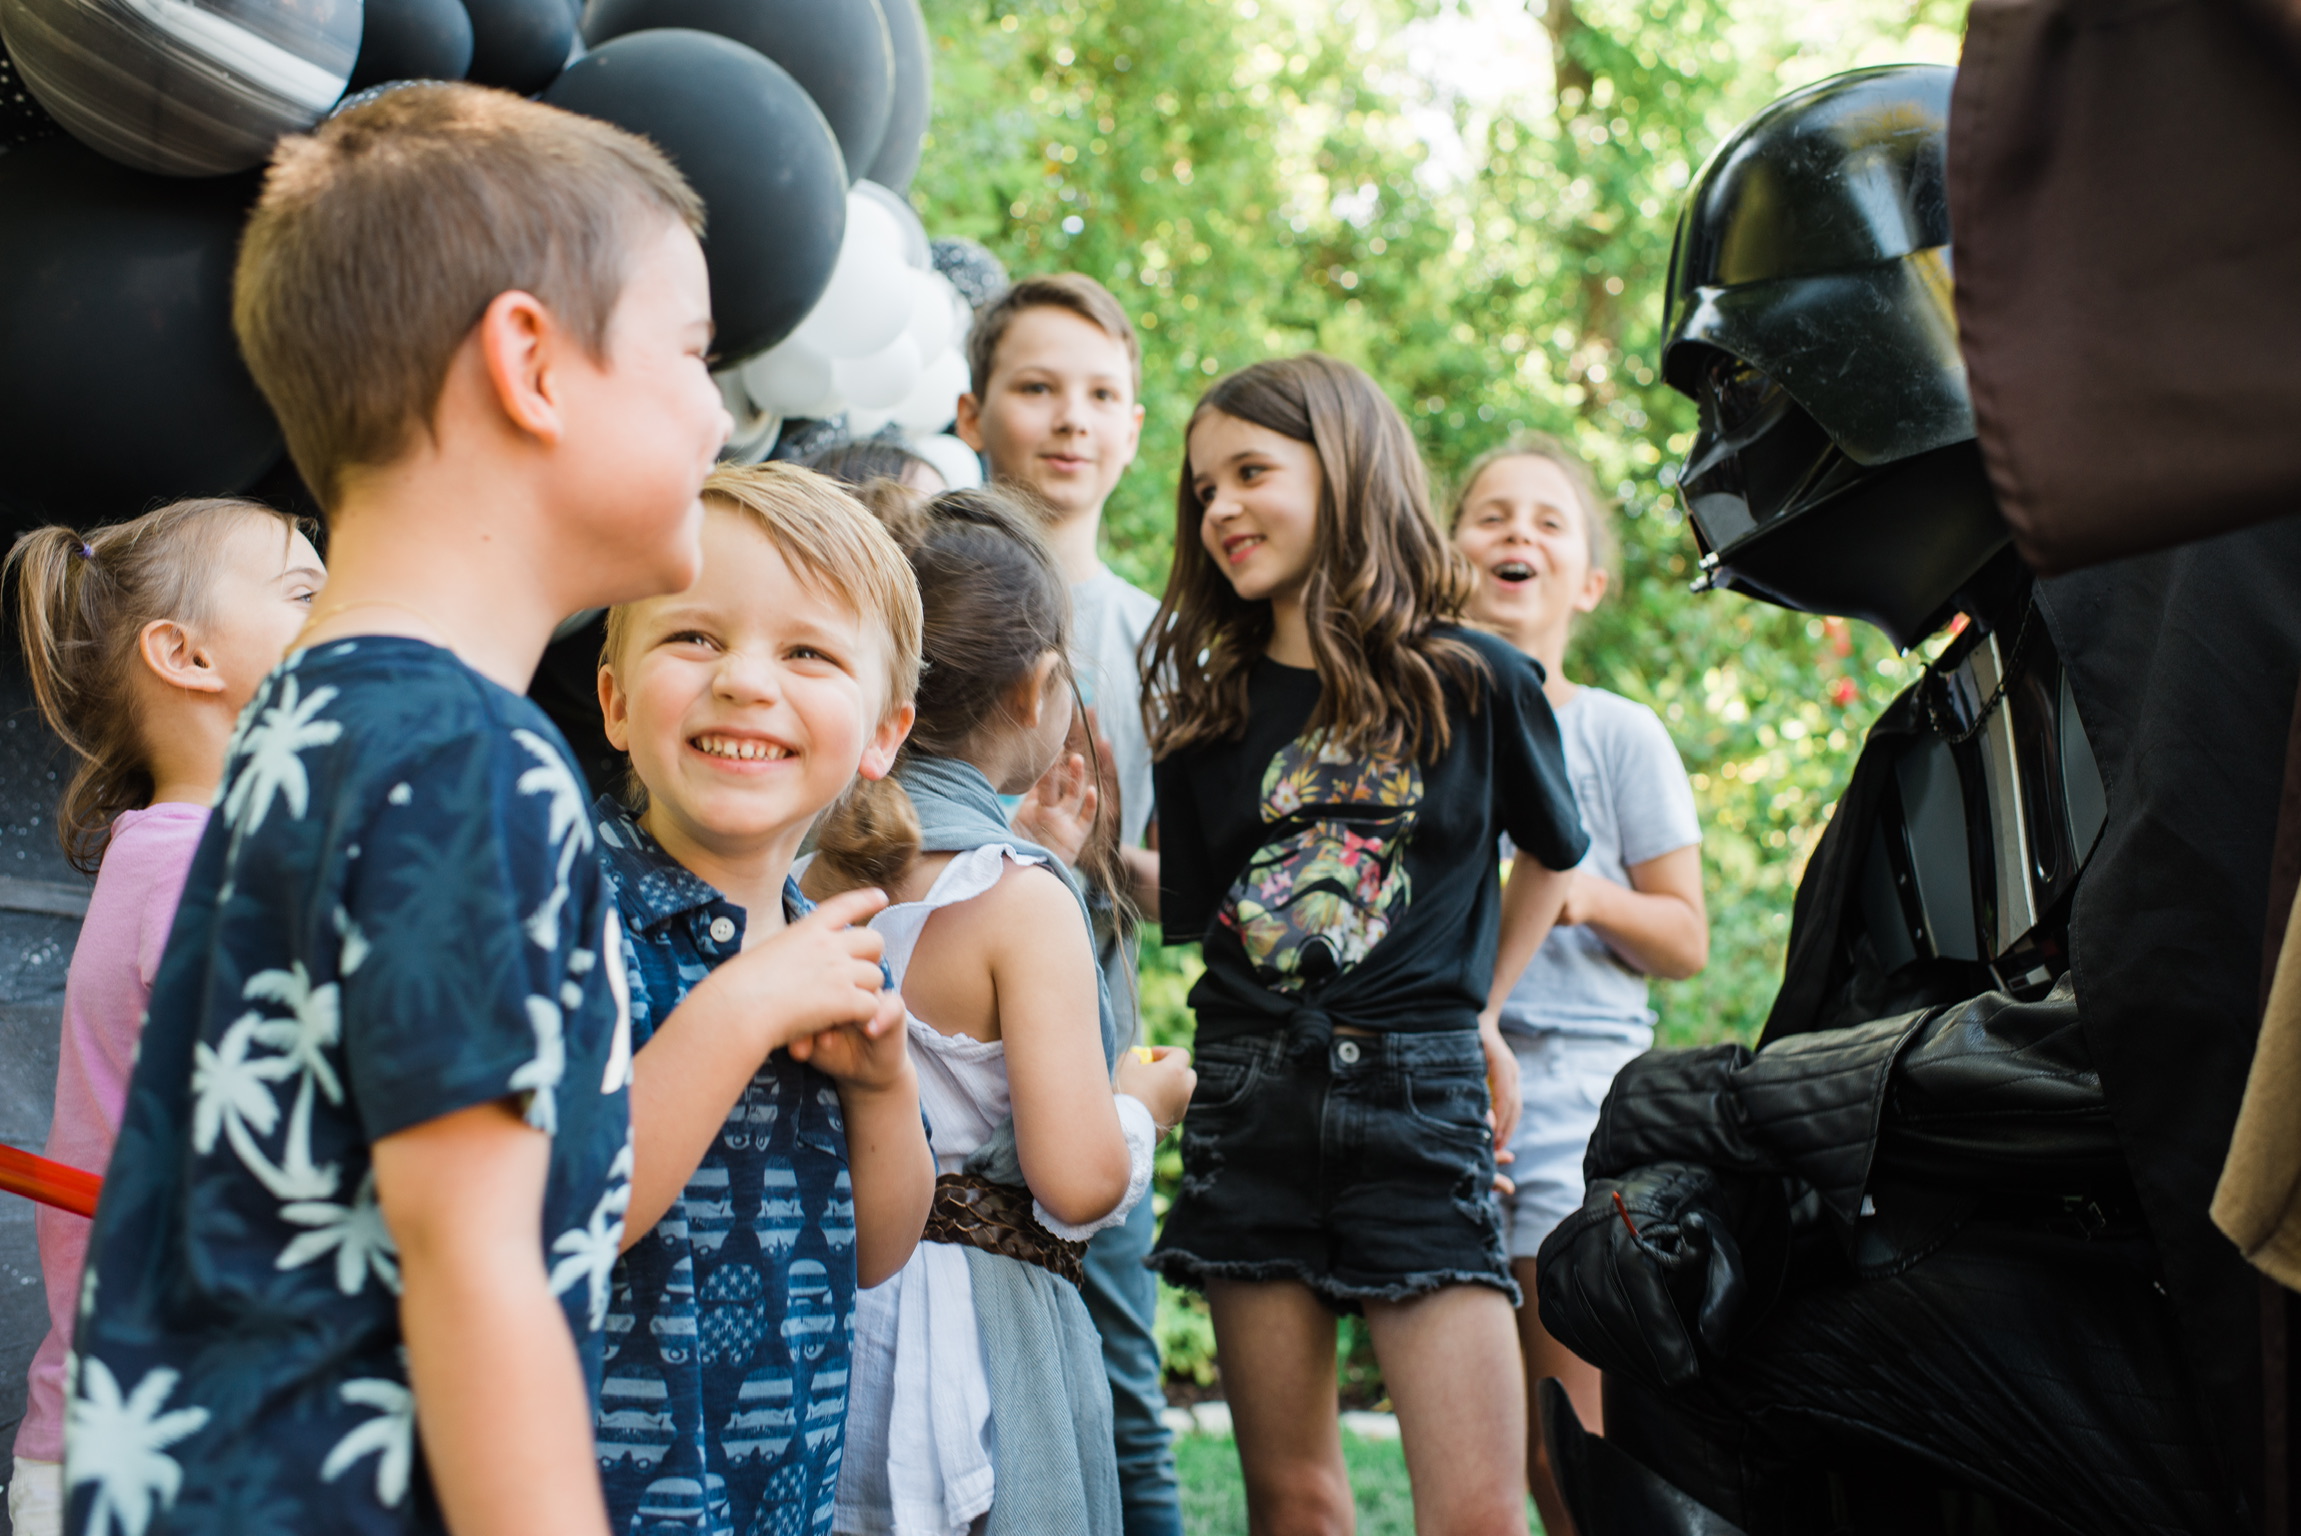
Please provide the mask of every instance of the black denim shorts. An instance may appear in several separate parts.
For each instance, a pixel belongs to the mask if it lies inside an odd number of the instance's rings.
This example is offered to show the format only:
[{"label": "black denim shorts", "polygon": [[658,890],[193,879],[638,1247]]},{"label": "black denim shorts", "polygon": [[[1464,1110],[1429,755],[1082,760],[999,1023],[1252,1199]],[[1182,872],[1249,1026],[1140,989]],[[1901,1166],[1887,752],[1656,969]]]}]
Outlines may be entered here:
[{"label": "black denim shorts", "polygon": [[1336,1036],[1320,1051],[1289,1057],[1289,1036],[1277,1032],[1207,1042],[1194,1060],[1199,1082],[1182,1129],[1183,1180],[1149,1263],[1175,1284],[1201,1289],[1207,1279],[1300,1280],[1338,1311],[1355,1312],[1364,1300],[1402,1300],[1452,1284],[1481,1284],[1520,1300],[1507,1257],[1487,1109],[1486,1065],[1475,1030]]}]

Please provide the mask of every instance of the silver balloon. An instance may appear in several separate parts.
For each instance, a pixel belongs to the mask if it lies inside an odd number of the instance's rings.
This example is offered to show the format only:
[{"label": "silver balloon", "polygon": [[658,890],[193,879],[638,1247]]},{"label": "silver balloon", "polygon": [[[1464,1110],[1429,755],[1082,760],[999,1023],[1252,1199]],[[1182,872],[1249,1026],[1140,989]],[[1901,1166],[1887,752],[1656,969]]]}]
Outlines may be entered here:
[{"label": "silver balloon", "polygon": [[243,171],[263,163],[279,137],[319,122],[342,94],[360,48],[363,0],[0,0],[0,33],[26,86],[57,123],[99,152],[137,169],[177,176],[208,176]]}]

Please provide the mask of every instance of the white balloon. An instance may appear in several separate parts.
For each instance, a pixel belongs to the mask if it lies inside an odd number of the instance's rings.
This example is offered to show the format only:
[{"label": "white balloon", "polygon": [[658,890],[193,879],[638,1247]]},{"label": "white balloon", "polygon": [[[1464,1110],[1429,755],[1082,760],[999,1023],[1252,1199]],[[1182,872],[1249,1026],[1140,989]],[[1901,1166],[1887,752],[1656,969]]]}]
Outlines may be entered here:
[{"label": "white balloon", "polygon": [[921,358],[932,359],[964,339],[955,329],[957,290],[943,274],[929,270],[913,273],[914,295],[907,330]]},{"label": "white balloon", "polygon": [[890,215],[900,232],[898,247],[907,264],[917,270],[932,270],[931,242],[920,216],[904,196],[880,184],[866,179],[857,181],[850,190],[850,207],[859,199],[873,203]]},{"label": "white balloon", "polygon": [[921,370],[917,352],[906,335],[898,334],[889,345],[866,357],[856,359],[834,358],[832,365],[834,387],[852,409],[890,411],[907,398],[917,381]]},{"label": "white balloon", "polygon": [[938,434],[913,440],[910,445],[913,451],[933,465],[951,490],[972,489],[984,483],[981,460],[977,453],[956,436]]},{"label": "white balloon", "polygon": [[849,441],[858,441],[874,436],[893,420],[892,413],[884,410],[868,410],[858,408],[849,410],[846,417],[846,430]]},{"label": "white balloon", "polygon": [[956,350],[946,349],[921,370],[918,382],[894,411],[894,419],[910,433],[934,433],[953,422],[957,397],[967,391],[970,382],[966,362]]},{"label": "white balloon", "polygon": [[724,370],[714,374],[724,403],[734,420],[731,437],[720,453],[721,461],[747,464],[759,462],[771,450],[781,430],[782,416],[771,409],[762,408],[751,398],[740,368]]},{"label": "white balloon", "polygon": [[831,280],[821,299],[795,332],[793,337],[824,356],[859,360],[882,350],[906,329],[910,307],[910,272],[893,246],[876,238],[867,221],[851,220]]},{"label": "white balloon", "polygon": [[832,361],[794,337],[744,363],[737,371],[746,394],[759,410],[787,417],[821,418],[838,413]]}]

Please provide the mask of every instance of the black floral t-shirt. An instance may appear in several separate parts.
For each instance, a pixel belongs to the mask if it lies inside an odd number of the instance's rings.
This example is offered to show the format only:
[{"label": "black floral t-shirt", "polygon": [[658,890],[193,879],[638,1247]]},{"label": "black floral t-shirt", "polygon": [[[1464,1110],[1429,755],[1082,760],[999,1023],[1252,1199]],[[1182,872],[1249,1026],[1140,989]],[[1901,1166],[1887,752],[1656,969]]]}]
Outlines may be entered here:
[{"label": "black floral t-shirt", "polygon": [[552,1144],[540,1226],[543,1264],[594,1387],[632,1167],[628,1119],[629,1019],[620,927],[601,870],[582,784],[559,734],[537,707],[474,673],[446,651],[410,639],[365,637],[296,652],[267,680],[243,716],[155,985],[115,1157],[92,1233],[67,1414],[68,1531],[101,1535],[441,1532],[445,1529],[425,1476],[399,1327],[399,1260],[377,1202],[371,1147],[382,1138],[476,1104],[509,1099]]},{"label": "black floral t-shirt", "polygon": [[1365,1029],[1426,1031],[1474,1027],[1491,983],[1499,920],[1497,838],[1502,833],[1553,869],[1572,868],[1587,848],[1539,665],[1479,631],[1447,628],[1483,660],[1490,676],[1475,702],[1448,685],[1451,744],[1436,760],[1345,754],[1304,732],[1322,687],[1315,672],[1261,659],[1249,676],[1247,726],[1241,738],[1175,753],[1156,767],[1163,933],[1168,943],[1201,940],[1207,970],[1189,995],[1202,1040],[1283,1028],[1309,1015]]}]

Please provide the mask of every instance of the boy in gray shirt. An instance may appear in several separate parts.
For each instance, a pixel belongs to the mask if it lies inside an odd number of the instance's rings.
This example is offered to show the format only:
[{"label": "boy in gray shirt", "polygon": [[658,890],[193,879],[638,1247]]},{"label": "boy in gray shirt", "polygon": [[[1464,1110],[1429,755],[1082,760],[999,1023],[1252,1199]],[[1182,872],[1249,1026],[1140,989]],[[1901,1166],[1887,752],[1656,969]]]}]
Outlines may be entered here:
[{"label": "boy in gray shirt", "polygon": [[[987,458],[992,479],[1030,488],[1051,514],[1043,532],[1072,584],[1077,676],[1097,723],[1106,809],[1115,790],[1120,848],[1138,907],[1156,917],[1157,855],[1139,846],[1152,809],[1151,760],[1141,713],[1137,650],[1157,610],[1158,601],[1107,570],[1096,546],[1103,507],[1137,450],[1141,425],[1139,341],[1121,305],[1099,282],[1075,273],[1023,279],[980,311],[967,344],[972,389],[958,401],[957,433]],[[1144,1265],[1157,1220],[1147,1199],[1124,1225],[1099,1234],[1088,1247],[1084,1295],[1102,1339],[1112,1394],[1126,1536],[1181,1536],[1181,1523],[1155,1328],[1157,1280]],[[1128,1044],[1139,1030],[1133,950],[1109,924],[1097,921],[1102,961]]]}]

